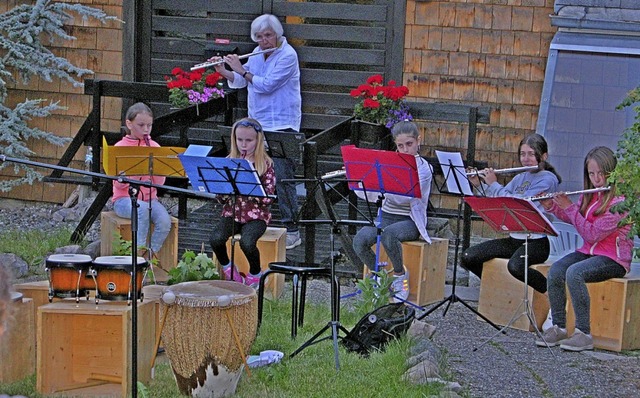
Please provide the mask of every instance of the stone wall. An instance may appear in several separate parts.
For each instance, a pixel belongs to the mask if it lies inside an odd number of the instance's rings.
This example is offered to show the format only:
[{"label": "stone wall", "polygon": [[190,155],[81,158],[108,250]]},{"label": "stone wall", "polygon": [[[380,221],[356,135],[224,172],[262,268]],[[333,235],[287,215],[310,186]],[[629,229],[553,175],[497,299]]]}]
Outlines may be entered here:
[{"label": "stone wall", "polygon": [[[85,21],[78,17],[65,26],[66,32],[78,40],[65,42],[56,41],[49,47],[55,55],[66,58],[76,66],[92,70],[95,74],[86,76],[91,79],[101,79],[122,80],[122,31],[123,27],[121,22],[111,21],[105,24],[91,20]],[[66,137],[74,137],[90,112],[92,104],[91,96],[83,95],[83,87],[76,87],[55,77],[51,83],[36,77],[26,86],[21,83],[13,85],[9,92],[8,105],[12,106],[29,98],[42,98],[52,101],[58,101],[66,110],[56,112],[47,118],[34,119],[29,125]],[[10,193],[0,193],[0,197],[58,203],[64,202],[76,186],[64,184],[36,183],[15,188]],[[56,164],[64,152],[66,147],[58,147],[40,141],[29,143],[29,147],[39,155],[30,160]],[[112,131],[119,131],[121,106],[119,99],[106,98],[103,103],[103,128]],[[109,15],[122,19],[122,0],[65,0],[71,3],[80,3],[90,7],[104,10]],[[25,2],[11,0],[0,3],[0,13],[4,13]],[[81,149],[70,167],[82,168],[85,154]],[[11,178],[13,167],[2,171],[0,178]],[[43,170],[43,174],[48,175],[49,171]]]}]

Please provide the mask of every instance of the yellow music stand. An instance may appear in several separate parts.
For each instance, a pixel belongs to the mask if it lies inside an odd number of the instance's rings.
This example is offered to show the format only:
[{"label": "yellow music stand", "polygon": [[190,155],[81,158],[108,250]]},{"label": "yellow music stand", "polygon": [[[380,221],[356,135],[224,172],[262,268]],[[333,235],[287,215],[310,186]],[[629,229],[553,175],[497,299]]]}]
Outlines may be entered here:
[{"label": "yellow music stand", "polygon": [[151,170],[153,175],[157,176],[176,177],[186,177],[184,169],[177,155],[184,152],[187,148],[177,147],[117,146],[109,146],[103,136],[103,167],[106,173],[111,176],[122,175],[128,176],[141,175],[149,175]]}]

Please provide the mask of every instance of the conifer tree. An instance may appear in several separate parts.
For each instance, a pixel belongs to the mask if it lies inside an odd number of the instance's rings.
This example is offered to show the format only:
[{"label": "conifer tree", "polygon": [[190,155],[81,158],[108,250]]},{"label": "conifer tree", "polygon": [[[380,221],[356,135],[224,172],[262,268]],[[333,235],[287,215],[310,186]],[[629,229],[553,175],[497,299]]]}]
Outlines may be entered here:
[{"label": "conifer tree", "polygon": [[[69,139],[27,125],[33,118],[46,117],[56,110],[65,109],[56,102],[52,102],[45,99],[28,99],[11,107],[7,103],[9,84],[28,84],[31,78],[36,76],[48,82],[54,79],[62,79],[77,87],[82,85],[80,78],[85,75],[92,74],[91,70],[77,67],[64,58],[56,56],[44,45],[62,41],[71,41],[76,39],[64,31],[64,24],[79,15],[83,20],[95,19],[103,23],[117,18],[108,15],[101,10],[77,4],[55,2],[50,0],[37,0],[30,4],[22,4],[0,15],[0,155],[17,158],[26,159],[35,154],[27,145],[27,140],[44,140],[54,145],[63,146]],[[20,164],[11,165],[7,162],[1,162],[0,170],[12,166],[16,174],[23,173],[6,181],[0,181],[0,191],[8,191],[13,187],[43,179],[43,174],[28,165]]]}]

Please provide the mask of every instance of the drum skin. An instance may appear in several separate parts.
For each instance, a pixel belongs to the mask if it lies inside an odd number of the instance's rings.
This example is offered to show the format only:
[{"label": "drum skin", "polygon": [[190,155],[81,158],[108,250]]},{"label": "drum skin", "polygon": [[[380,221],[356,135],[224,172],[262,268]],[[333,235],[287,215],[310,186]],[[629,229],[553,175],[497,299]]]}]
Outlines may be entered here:
[{"label": "drum skin", "polygon": [[95,283],[89,272],[92,262],[91,256],[79,254],[55,254],[48,257],[45,262],[49,277],[50,288],[53,294],[58,297],[74,297],[86,293],[87,290],[95,289]]},{"label": "drum skin", "polygon": [[[257,334],[257,296],[255,290],[235,281],[208,281],[186,282],[167,287],[164,291],[162,305],[166,318],[162,334],[162,339],[174,373],[178,387],[182,394],[198,397],[223,397],[233,395],[244,367],[243,353],[248,354]],[[238,336],[242,350],[240,350],[233,333]],[[164,300],[170,296],[173,303]]]}]

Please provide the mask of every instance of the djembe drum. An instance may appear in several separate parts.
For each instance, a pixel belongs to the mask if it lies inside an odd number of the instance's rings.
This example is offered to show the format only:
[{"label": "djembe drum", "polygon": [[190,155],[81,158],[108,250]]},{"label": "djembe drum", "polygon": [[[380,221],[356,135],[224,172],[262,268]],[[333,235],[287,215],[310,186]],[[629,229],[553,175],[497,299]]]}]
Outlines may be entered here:
[{"label": "djembe drum", "polygon": [[198,397],[222,397],[234,394],[246,360],[246,356],[255,338],[257,330],[257,296],[255,290],[236,281],[208,281],[186,282],[167,287],[162,297],[165,325],[162,332],[162,340],[174,373],[178,387],[182,394]]}]

